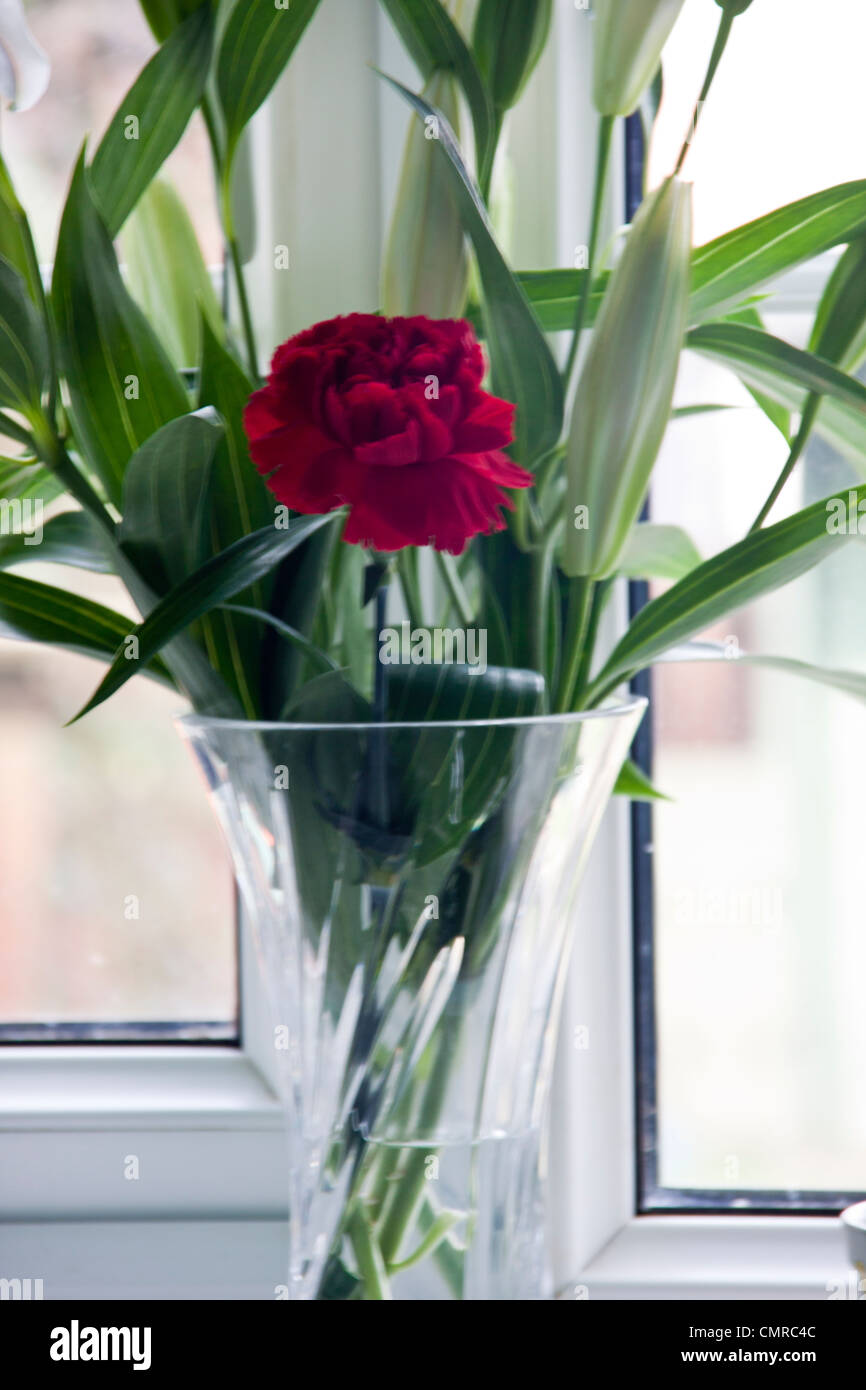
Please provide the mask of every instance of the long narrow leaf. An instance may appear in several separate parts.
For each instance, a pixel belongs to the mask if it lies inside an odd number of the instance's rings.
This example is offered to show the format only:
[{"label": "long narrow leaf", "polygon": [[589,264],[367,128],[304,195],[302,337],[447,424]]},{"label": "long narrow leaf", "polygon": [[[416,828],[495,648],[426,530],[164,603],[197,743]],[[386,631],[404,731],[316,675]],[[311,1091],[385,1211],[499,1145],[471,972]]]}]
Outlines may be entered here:
[{"label": "long narrow leaf", "polygon": [[693,277],[690,310],[692,324],[719,315],[783,273],[837,245],[845,244],[866,230],[866,179],[837,186],[789,204],[721,236],[695,251],[693,258]]},{"label": "long narrow leaf", "polygon": [[[129,619],[108,608],[69,592],[19,575],[2,572],[0,576],[0,635],[59,647],[103,660],[111,660],[129,628]],[[143,673],[172,686],[173,682],[161,660],[157,657],[143,667]]]},{"label": "long narrow leaf", "polygon": [[486,86],[481,77],[474,57],[440,0],[383,0],[384,5],[417,65],[425,82],[436,69],[452,69],[462,88],[472,117],[477,159],[480,168],[492,157],[492,145],[494,138],[494,109]]},{"label": "long narrow leaf", "polygon": [[727,661],[752,667],[777,671],[799,677],[839,691],[866,702],[866,672],[824,667],[786,657],[743,652],[732,654],[728,648],[720,644],[708,642],[690,642],[677,647],[668,652],[661,658],[661,662],[676,664],[688,662]]},{"label": "long narrow leaf", "polygon": [[103,532],[90,514],[83,511],[62,512],[44,523],[40,531],[31,512],[24,510],[25,529],[21,531],[0,536],[0,569],[27,561],[43,563],[63,564],[105,574],[114,573],[114,568],[103,540]]},{"label": "long narrow leaf", "polygon": [[272,0],[242,0],[233,9],[220,42],[217,64],[217,88],[226,128],[226,157],[229,164],[243,130],[270,92],[292,55],[318,5],[319,0],[293,0],[288,7],[276,6]]},{"label": "long narrow leaf", "polygon": [[[640,611],[592,684],[586,700],[590,705],[626,676],[645,668],[668,650],[706,630],[715,621],[747,603],[797,578],[857,535],[857,510],[866,497],[866,485],[846,493],[832,496],[748,537],[705,562]],[[840,507],[856,521],[839,534],[829,524]]]},{"label": "long narrow leaf", "polygon": [[124,550],[155,592],[163,592],[182,581],[203,563],[209,553],[205,541],[205,509],[209,494],[214,455],[224,433],[221,422],[210,412],[182,416],[166,425],[140,448],[129,463],[124,483],[123,518],[119,537]]},{"label": "long narrow leaf", "polygon": [[247,536],[210,560],[157,604],[143,623],[127,632],[122,646],[101,685],[75,718],[80,718],[108,698],[170,641],[192,623],[254,583],[319,528],[334,521],[334,513],[325,516],[307,517],[282,532],[272,525]]},{"label": "long narrow leaf", "polygon": [[90,173],[94,196],[111,237],[117,234],[136,203],[180,139],[201,98],[209,69],[214,30],[214,15],[209,5],[202,5],[174,31],[142,71],[119,105],[96,152]]},{"label": "long narrow leaf", "polygon": [[52,296],[58,330],[61,365],[69,388],[71,414],[77,442],[116,505],[121,506],[123,474],[131,455],[162,426],[190,409],[186,392],[146,319],[123,285],[111,242],[90,194],[82,155],[77,167],[63,215],[53,275]]}]

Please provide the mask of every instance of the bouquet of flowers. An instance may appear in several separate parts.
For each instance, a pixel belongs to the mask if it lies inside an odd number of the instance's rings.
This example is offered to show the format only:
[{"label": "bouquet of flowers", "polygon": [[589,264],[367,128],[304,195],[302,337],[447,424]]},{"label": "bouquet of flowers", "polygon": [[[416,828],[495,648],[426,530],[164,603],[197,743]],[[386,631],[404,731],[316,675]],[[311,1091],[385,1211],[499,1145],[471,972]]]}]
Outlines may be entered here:
[{"label": "bouquet of flowers", "polygon": [[[549,41],[553,0],[381,0],[421,74],[417,93],[385,77],[409,105],[410,128],[383,266],[380,312],[353,312],[309,327],[278,348],[264,381],[238,245],[233,173],[245,128],[301,45],[319,0],[140,0],[160,47],[123,99],[97,148],[82,150],[69,187],[49,285],[42,280],[25,211],[0,166],[0,432],[13,444],[0,465],[4,498],[51,503],[39,547],[14,534],[0,544],[0,627],[4,634],[84,652],[107,666],[81,718],[139,673],[178,689],[197,713],[189,725],[236,842],[241,888],[271,926],[264,967],[286,992],[288,1086],[302,1121],[293,1160],[294,1277],[310,1297],[389,1297],[393,1281],[430,1257],[453,1296],[466,1296],[482,1208],[427,1201],[425,1163],[447,1144],[440,1131],[482,1008],[494,1054],[503,994],[520,1013],[519,973],[533,952],[505,958],[525,884],[545,902],[536,849],[559,792],[594,749],[591,714],[661,656],[701,659],[726,654],[696,639],[720,617],[804,573],[861,531],[866,483],[768,523],[813,430],[840,443],[862,471],[866,450],[866,388],[852,374],[866,352],[866,180],[816,193],[694,249],[690,189],[675,170],[645,196],[613,264],[600,240],[613,134],[652,88],[682,0],[595,0],[593,98],[599,116],[596,184],[584,267],[521,273],[506,263],[489,209],[506,122]],[[731,367],[788,440],[788,462],[749,533],[706,560],[678,529],[641,519],[652,471],[671,418],[680,355],[685,347]],[[157,175],[196,110],[205,116],[222,219],[232,314],[221,314],[180,198]],[[846,246],[823,294],[808,351],[771,336],[760,319],[759,292],[793,266],[835,246]],[[117,574],[138,606],[140,622],[20,571],[33,558]],[[632,720],[597,760],[599,796],[584,803],[586,837],[614,781],[626,795],[655,796],[649,777],[625,758]],[[149,241],[149,263],[180,269],[158,332],[147,287],[122,273],[114,242]],[[598,638],[607,605],[623,577],[670,580],[605,651]],[[699,116],[731,32],[752,0],[717,0],[720,31],[696,110]],[[863,696],[866,676],[783,661],[785,668]],[[546,968],[536,1054],[547,1056],[559,955]],[[465,1186],[496,1185],[494,1161],[470,1159]]]}]

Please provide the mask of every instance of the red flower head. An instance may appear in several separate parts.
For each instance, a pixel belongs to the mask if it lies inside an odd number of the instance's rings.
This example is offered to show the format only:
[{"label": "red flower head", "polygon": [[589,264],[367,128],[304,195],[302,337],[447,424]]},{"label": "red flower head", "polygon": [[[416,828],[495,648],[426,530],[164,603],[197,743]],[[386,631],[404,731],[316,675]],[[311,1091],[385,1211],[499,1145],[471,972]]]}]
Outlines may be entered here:
[{"label": "red flower head", "polygon": [[251,397],[244,416],[253,461],[280,502],[301,513],[322,514],[345,505],[350,508],[344,539],[385,552],[429,544],[457,555],[473,535],[503,529],[502,507],[512,505],[502,488],[531,486],[532,476],[500,451],[512,441],[514,407],[481,389],[485,360],[469,324],[462,321],[353,314],[323,322],[293,337],[276,351],[267,385]]}]

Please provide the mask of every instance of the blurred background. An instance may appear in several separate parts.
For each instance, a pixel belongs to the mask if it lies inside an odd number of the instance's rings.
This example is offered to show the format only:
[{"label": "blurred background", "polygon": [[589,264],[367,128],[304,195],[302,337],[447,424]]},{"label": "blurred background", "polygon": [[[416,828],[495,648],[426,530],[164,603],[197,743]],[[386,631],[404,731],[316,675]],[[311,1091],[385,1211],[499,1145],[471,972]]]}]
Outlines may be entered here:
[{"label": "blurred background", "polygon": [[[660,1183],[673,1188],[861,1191],[866,1183],[866,1033],[863,1026],[866,962],[866,903],[859,872],[866,824],[866,708],[846,696],[782,674],[715,664],[663,666],[654,672],[655,782],[674,799],[656,809],[654,842]],[[860,108],[861,56],[866,48],[866,7],[855,0],[757,0],[738,22],[683,173],[694,182],[696,238],[700,244],[753,217],[825,187],[866,175]],[[692,354],[683,366],[677,403],[732,402],[741,408],[675,422],[669,430],[651,504],[655,519],[683,524],[706,557],[744,533],[757,514],[787,456],[781,436],[728,374]],[[866,671],[866,537],[788,588],[731,617],[707,637],[753,650]],[[688,0],[665,56],[665,95],[652,151],[651,178],[658,179],[671,167],[690,116],[719,15],[716,5]],[[773,521],[865,476],[816,438],[773,513]],[[762,309],[768,330],[804,347],[828,263],[796,273]]]},{"label": "blurred background", "polygon": [[[62,728],[99,679],[101,666],[85,657],[0,639],[0,1034],[0,1040],[101,1039],[233,1040],[237,1035],[237,977],[233,890],[228,861],[199,774],[172,726],[172,716],[185,711],[179,697],[147,680],[134,680],[113,700],[71,730]],[[41,261],[50,265],[69,178],[85,135],[96,145],[115,109],[156,46],[136,0],[34,0],[26,6],[31,31],[52,60],[51,84],[42,100],[28,112],[2,115],[0,149],[31,222]],[[197,116],[165,168],[183,194],[209,264],[221,263],[222,246],[205,131]],[[30,577],[78,590],[118,611],[136,615],[119,581],[66,568],[27,565]]]}]

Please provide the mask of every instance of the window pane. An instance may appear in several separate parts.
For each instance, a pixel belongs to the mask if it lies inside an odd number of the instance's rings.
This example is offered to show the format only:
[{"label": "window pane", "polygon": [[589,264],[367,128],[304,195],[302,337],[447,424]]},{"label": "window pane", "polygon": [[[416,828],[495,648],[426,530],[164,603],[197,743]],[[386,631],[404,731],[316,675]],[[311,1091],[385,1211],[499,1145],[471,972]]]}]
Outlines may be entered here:
[{"label": "window pane", "polygon": [[[104,668],[86,657],[4,639],[0,644],[0,764],[4,772],[0,801],[0,1039],[31,1037],[34,1025],[106,1024],[97,1037],[236,1037],[236,977],[233,890],[226,857],[197,770],[171,724],[183,703],[175,693],[136,677],[118,695],[70,729],[62,727],[92,691]],[[74,585],[100,602],[131,612],[117,581],[90,575],[82,584]],[[67,585],[73,572],[28,565],[28,576]]]},{"label": "window pane", "polygon": [[[654,672],[655,780],[674,801],[654,809],[655,922],[658,1065],[659,1182],[673,1188],[857,1191],[863,1189],[866,1106],[862,982],[866,968],[863,896],[857,888],[866,772],[866,707],[847,696],[794,677],[722,662],[710,664],[666,664]],[[784,461],[785,445],[728,375],[691,357],[682,376],[684,401],[740,399],[744,409],[675,423],[669,432],[654,501],[655,517],[685,525],[706,555],[746,532]],[[866,670],[866,549],[857,541],[793,585],[728,618],[707,637],[744,651],[796,657],[830,666]],[[818,439],[784,495],[786,512],[853,483],[854,469]],[[768,316],[770,330],[797,339],[805,334],[806,320]]]},{"label": "window pane", "polygon": [[[863,54],[866,49],[866,4],[853,0],[757,0],[736,23],[683,173],[695,183],[695,230],[699,243],[793,200],[832,185],[863,176],[862,119]],[[651,176],[654,183],[670,171],[691,119],[721,12],[710,0],[687,0],[664,55],[665,94],[652,151]]]},{"label": "window pane", "polygon": [[[53,261],[57,230],[71,175],[85,136],[92,154],[118,105],[157,46],[136,0],[33,0],[26,6],[28,24],[52,62],[51,81],[43,98],[29,111],[3,114],[0,145],[19,198],[29,216],[40,259],[47,264]],[[222,241],[213,194],[210,156],[203,123],[197,115],[162,170],[182,193],[209,265],[222,260]]]}]

